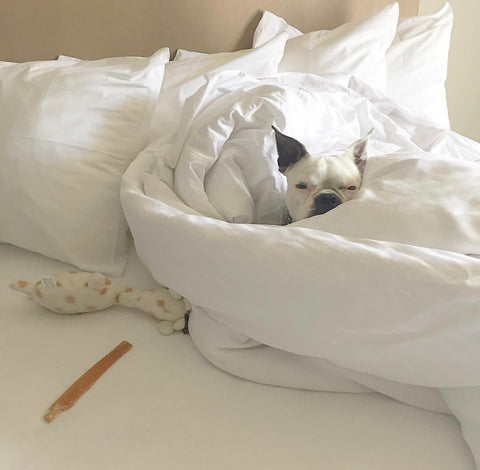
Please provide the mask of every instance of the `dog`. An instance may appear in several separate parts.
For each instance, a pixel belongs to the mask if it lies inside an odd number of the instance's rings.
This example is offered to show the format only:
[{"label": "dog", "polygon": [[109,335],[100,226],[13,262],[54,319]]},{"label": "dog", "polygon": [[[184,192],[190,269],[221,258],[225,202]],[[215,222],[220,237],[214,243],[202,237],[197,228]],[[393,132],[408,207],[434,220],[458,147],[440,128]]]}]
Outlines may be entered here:
[{"label": "dog", "polygon": [[293,138],[283,134],[272,125],[274,131],[278,157],[277,161],[279,170],[287,179],[286,205],[289,215],[287,223],[326,213],[343,203],[354,198],[361,185],[367,157],[366,152],[367,141],[374,129],[370,130],[366,135],[349,146],[342,156],[310,155],[303,144]]}]

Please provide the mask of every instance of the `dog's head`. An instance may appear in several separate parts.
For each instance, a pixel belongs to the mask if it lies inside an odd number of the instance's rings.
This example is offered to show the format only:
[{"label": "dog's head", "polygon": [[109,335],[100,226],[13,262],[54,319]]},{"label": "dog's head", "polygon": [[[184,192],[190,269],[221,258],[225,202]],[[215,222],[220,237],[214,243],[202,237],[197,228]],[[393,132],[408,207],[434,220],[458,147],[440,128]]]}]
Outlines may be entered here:
[{"label": "dog's head", "polygon": [[350,145],[343,155],[338,156],[310,155],[303,144],[291,137],[284,135],[272,126],[275,132],[279,169],[287,178],[287,190],[286,203],[291,219],[295,221],[316,215],[323,214],[343,203],[355,197],[362,181],[362,177],[366,161],[366,145],[368,138],[372,133],[373,129],[365,136]]}]

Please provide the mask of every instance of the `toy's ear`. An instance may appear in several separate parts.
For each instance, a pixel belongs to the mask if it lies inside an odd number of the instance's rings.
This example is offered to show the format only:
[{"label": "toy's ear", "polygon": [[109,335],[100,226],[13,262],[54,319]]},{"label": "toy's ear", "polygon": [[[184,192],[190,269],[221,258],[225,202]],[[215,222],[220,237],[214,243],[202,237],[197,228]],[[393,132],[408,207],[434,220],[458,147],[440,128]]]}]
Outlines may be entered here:
[{"label": "toy's ear", "polygon": [[363,174],[365,167],[367,155],[366,150],[367,143],[368,139],[374,131],[373,127],[366,135],[349,146],[345,154],[345,155],[353,160],[361,174]]},{"label": "toy's ear", "polygon": [[283,173],[292,165],[299,161],[299,160],[304,157],[309,155],[304,145],[295,139],[291,137],[284,135],[273,126],[272,127],[275,132],[275,137],[278,156],[277,164],[278,162],[279,171]]},{"label": "toy's ear", "polygon": [[27,294],[31,294],[33,287],[33,283],[28,281],[20,280],[16,281],[12,281],[9,285],[11,289]]}]

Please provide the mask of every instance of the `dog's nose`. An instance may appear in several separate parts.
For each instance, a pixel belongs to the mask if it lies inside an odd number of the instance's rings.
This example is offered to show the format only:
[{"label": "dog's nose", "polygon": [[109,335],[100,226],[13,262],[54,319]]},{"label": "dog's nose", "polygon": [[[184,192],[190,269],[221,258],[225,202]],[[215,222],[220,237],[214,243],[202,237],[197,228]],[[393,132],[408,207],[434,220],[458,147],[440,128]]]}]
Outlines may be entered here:
[{"label": "dog's nose", "polygon": [[323,214],[329,211],[337,206],[341,204],[341,200],[339,196],[332,192],[323,192],[316,196],[314,200],[314,211],[313,215],[318,215]]}]

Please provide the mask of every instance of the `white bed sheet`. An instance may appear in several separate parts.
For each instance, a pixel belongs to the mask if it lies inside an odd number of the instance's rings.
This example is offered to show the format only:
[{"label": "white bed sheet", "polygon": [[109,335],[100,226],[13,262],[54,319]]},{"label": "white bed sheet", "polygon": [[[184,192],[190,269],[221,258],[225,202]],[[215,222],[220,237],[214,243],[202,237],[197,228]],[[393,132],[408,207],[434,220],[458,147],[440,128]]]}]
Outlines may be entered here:
[{"label": "white bed sheet", "polygon": [[[156,468],[187,469],[274,469],[308,468],[390,470],[410,468],[445,470],[474,470],[474,464],[457,422],[452,416],[421,410],[373,393],[344,394],[308,391],[261,385],[234,377],[213,367],[197,351],[188,336],[178,333],[165,338],[157,332],[155,320],[139,312],[120,307],[97,313],[75,316],[60,316],[41,310],[26,297],[8,289],[9,280],[35,277],[72,268],[64,264],[6,244],[0,244],[0,372],[0,467],[4,469],[65,470],[151,469]],[[49,425],[41,417],[50,404],[82,373],[123,339],[130,341],[134,348],[108,371],[75,405]],[[133,285],[144,288],[152,287],[155,283],[131,250],[125,280]]]}]

